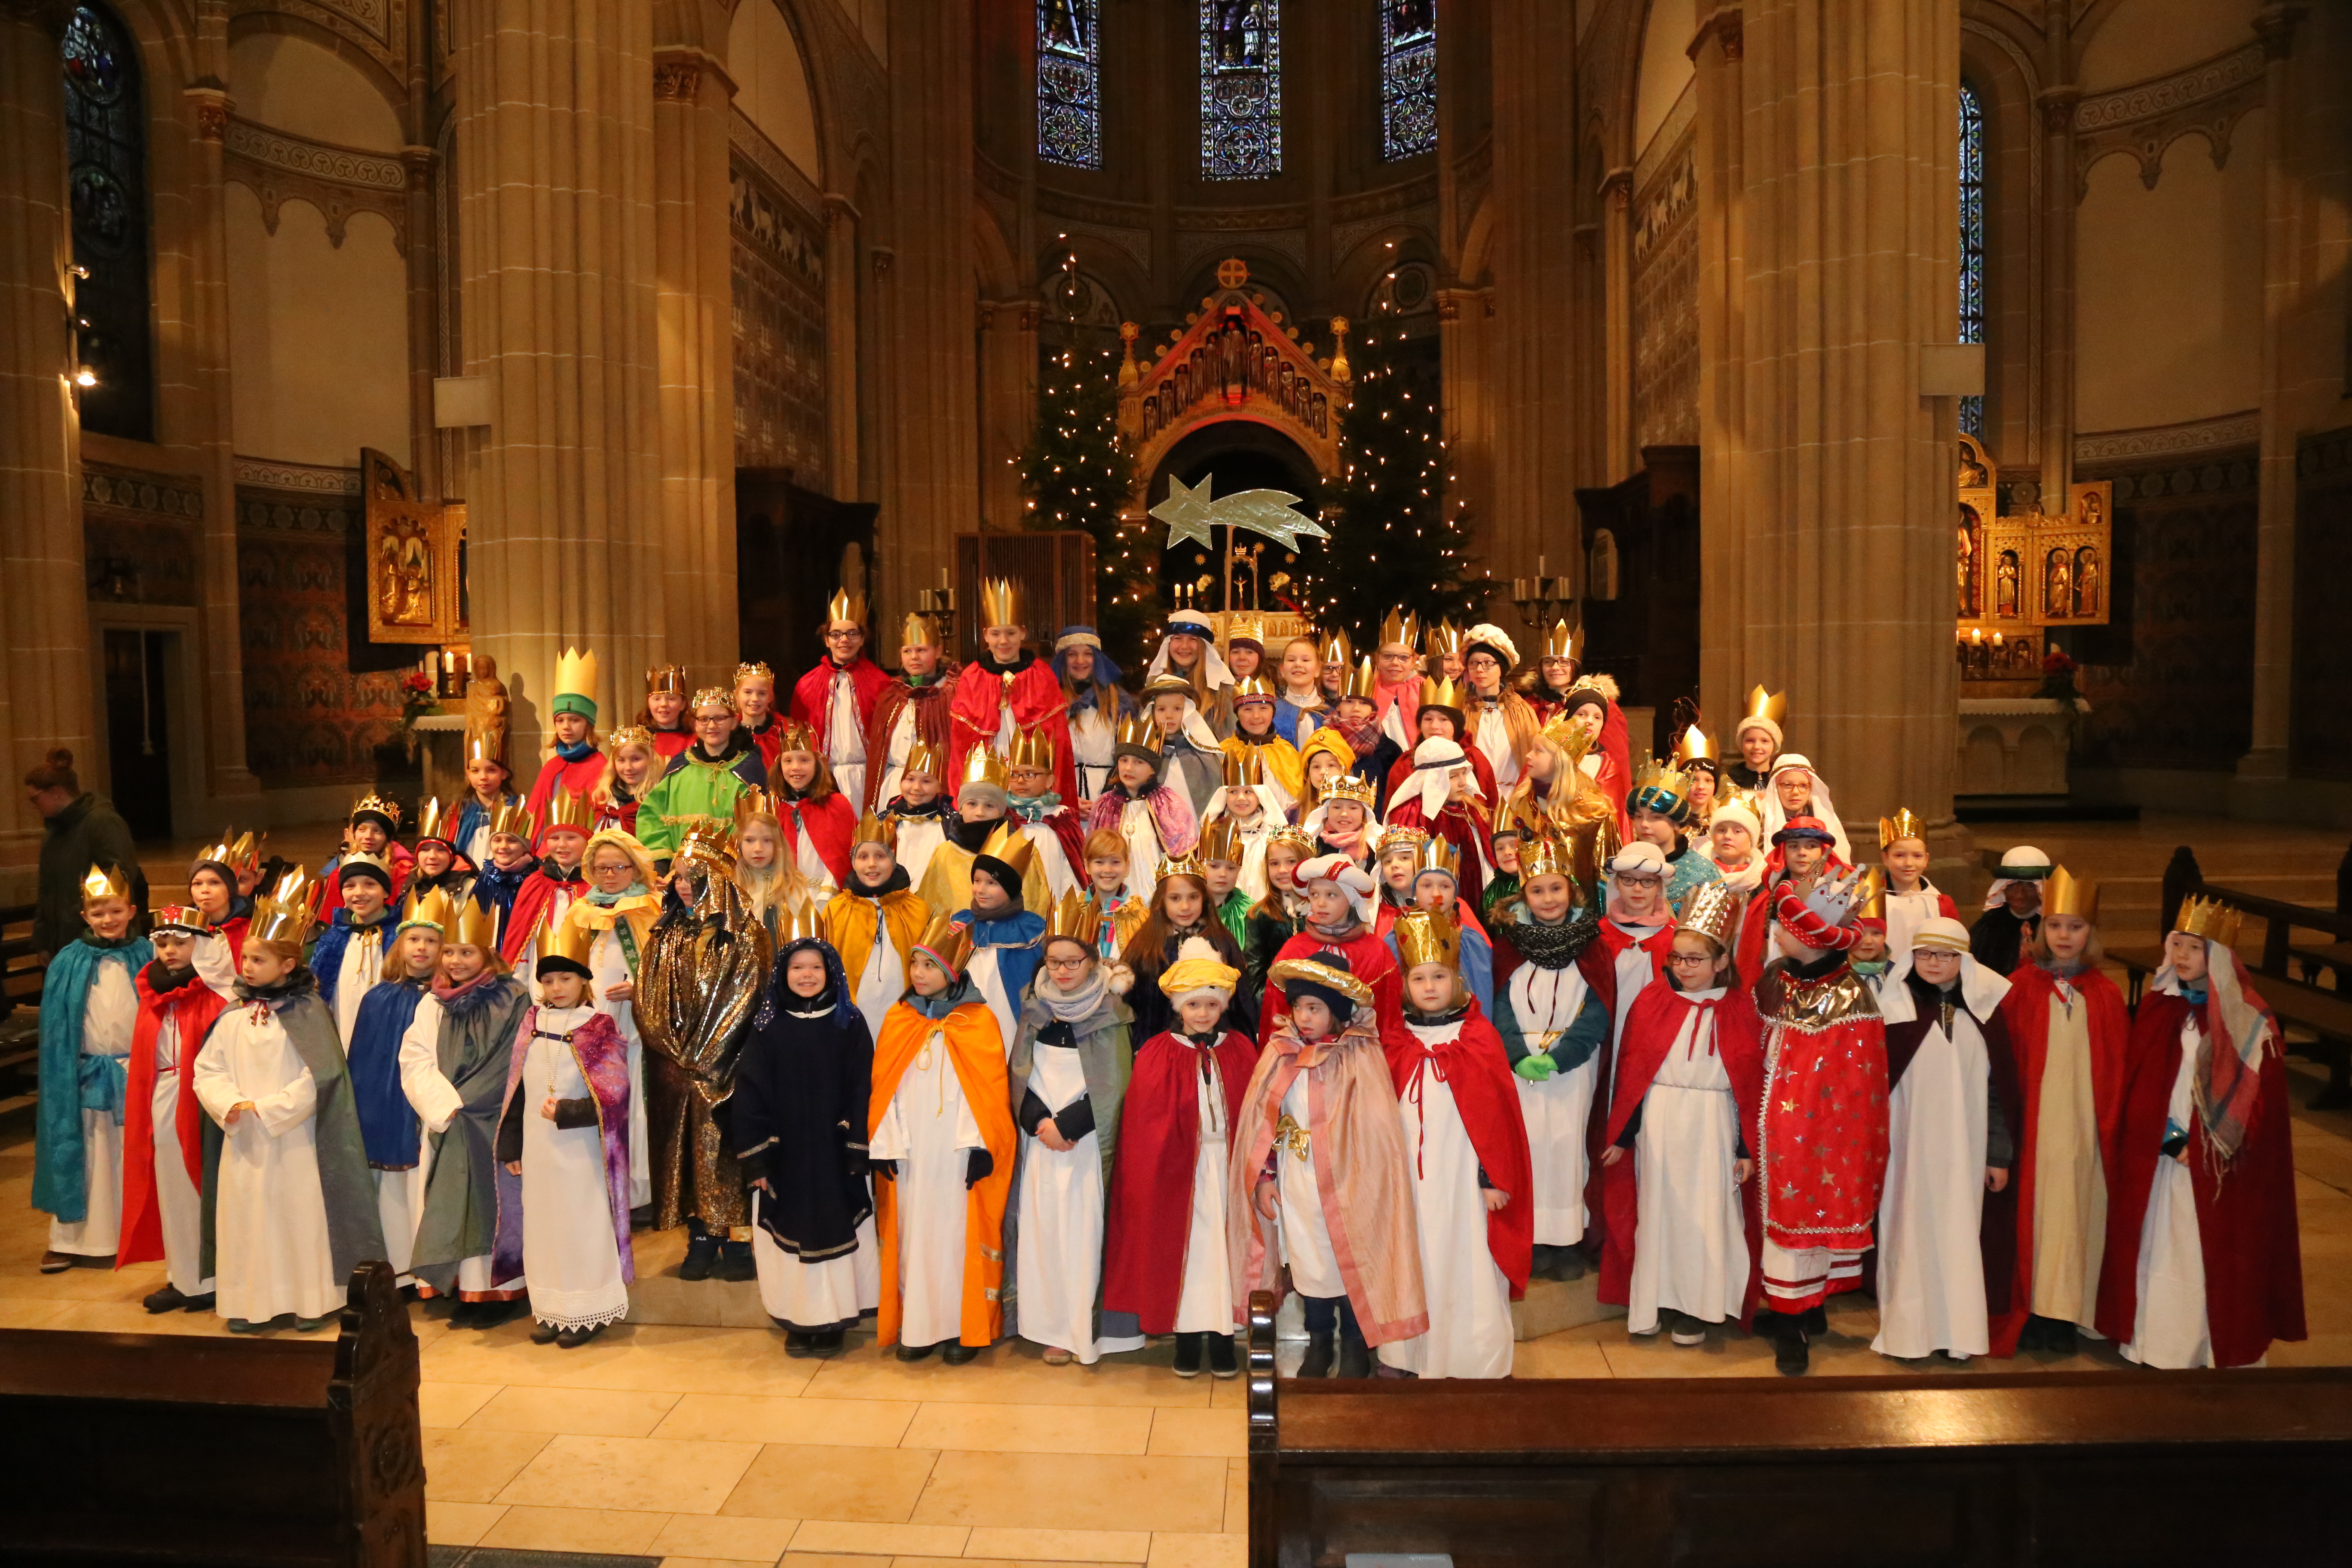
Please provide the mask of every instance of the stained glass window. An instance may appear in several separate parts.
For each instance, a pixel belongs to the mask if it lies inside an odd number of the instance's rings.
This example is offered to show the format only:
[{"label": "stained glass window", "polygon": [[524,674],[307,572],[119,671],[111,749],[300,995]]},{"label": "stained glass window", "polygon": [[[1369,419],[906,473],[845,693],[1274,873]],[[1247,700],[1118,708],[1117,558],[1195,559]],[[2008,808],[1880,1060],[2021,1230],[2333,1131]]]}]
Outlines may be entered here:
[{"label": "stained glass window", "polygon": [[[1987,326],[1985,218],[1985,127],[1981,103],[1974,89],[1963,80],[1959,89],[1958,159],[1960,244],[1959,258],[1958,340],[1965,342],[1985,342]],[[1983,397],[1975,395],[1962,397],[1959,411],[1959,429],[1981,439],[1983,433]]]},{"label": "stained glass window", "polygon": [[1436,111],[1437,81],[1435,18],[1436,0],[1381,0],[1382,18],[1382,156],[1391,162],[1434,150],[1438,140]]},{"label": "stained glass window", "polygon": [[1282,166],[1279,0],[1201,0],[1201,98],[1202,174],[1211,179],[1256,178],[1280,174]]},{"label": "stained glass window", "polygon": [[80,418],[86,429],[133,439],[153,438],[148,260],[148,216],[142,99],[135,49],[128,32],[110,14],[93,5],[77,6],[65,32],[62,58],[69,176],[70,226],[75,263],[88,273],[76,283],[78,363],[96,379],[79,392]]},{"label": "stained glass window", "polygon": [[1037,75],[1038,155],[1045,161],[1074,167],[1101,168],[1102,157],[1097,0],[1037,0]]}]

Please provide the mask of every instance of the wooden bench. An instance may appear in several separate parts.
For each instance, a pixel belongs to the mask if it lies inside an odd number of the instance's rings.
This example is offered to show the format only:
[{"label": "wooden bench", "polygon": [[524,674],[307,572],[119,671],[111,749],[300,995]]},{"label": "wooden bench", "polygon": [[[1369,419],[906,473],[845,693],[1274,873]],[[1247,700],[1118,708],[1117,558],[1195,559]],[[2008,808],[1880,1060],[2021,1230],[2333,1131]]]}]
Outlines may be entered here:
[{"label": "wooden bench", "polygon": [[1337,1567],[1352,1552],[1449,1554],[1457,1568],[1671,1563],[1730,1568],[1855,1563],[2146,1568],[2148,1563],[2343,1562],[2341,1500],[2352,1487],[2352,1368],[1783,1378],[1299,1382],[1276,1379],[1271,1296],[1254,1297],[1248,1379],[1251,1568]]},{"label": "wooden bench", "polygon": [[147,1563],[424,1568],[426,1559],[416,1343],[387,1263],[369,1262],[355,1269],[339,1334],[332,1342],[11,1329],[0,1331],[0,1563]]}]

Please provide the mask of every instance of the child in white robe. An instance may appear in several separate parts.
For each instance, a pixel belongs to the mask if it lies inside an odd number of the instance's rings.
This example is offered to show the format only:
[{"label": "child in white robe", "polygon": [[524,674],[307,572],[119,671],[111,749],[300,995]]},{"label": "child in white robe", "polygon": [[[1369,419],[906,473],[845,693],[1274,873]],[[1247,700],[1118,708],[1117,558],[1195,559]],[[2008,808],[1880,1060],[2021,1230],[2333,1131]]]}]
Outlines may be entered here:
[{"label": "child in white robe", "polygon": [[92,866],[82,885],[86,934],[59,952],[48,969],[40,1037],[34,1205],[52,1215],[41,1270],[50,1274],[73,1267],[78,1258],[110,1265],[117,1250],[122,1211],[122,1176],[127,1066],[141,1006],[132,977],[154,956],[149,942],[131,931],[133,910],[128,881],[121,872]]}]

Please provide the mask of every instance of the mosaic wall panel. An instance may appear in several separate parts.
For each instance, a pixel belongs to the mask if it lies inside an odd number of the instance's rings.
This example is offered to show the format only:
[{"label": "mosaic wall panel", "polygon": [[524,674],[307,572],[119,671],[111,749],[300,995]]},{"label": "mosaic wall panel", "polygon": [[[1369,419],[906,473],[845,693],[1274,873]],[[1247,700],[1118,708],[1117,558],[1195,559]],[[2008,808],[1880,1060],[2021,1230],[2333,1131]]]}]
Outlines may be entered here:
[{"label": "mosaic wall panel", "polygon": [[740,153],[730,160],[732,310],[735,421],[738,466],[792,468],[796,484],[819,491],[826,489],[830,446],[826,411],[824,242],[823,225]]},{"label": "mosaic wall panel", "polygon": [[141,472],[87,461],[82,475],[83,527],[89,597],[108,602],[184,606],[197,605],[199,536],[204,516],[202,487],[197,479]]},{"label": "mosaic wall panel", "polygon": [[1697,403],[1698,386],[1697,245],[1695,173],[1688,139],[1665,159],[1663,168],[1634,198],[1632,215],[1633,272],[1633,413],[1636,447],[1696,444],[1698,439]]},{"label": "mosaic wall panel", "polygon": [[[363,574],[358,570],[363,516],[354,474],[352,492],[341,496],[239,486],[236,492],[240,619],[245,679],[248,763],[266,789],[373,782],[411,772],[400,735],[400,679],[415,661],[415,650],[373,645],[364,639]],[[354,623],[362,629],[356,641],[348,631]]]},{"label": "mosaic wall panel", "polygon": [[2064,632],[2057,639],[2079,663],[2078,688],[2094,707],[2076,745],[2076,760],[2095,766],[2229,771],[2250,746],[2258,488],[2252,452],[2201,454],[2194,462],[2077,468],[2077,480],[2113,479],[2116,559],[2110,626]]}]

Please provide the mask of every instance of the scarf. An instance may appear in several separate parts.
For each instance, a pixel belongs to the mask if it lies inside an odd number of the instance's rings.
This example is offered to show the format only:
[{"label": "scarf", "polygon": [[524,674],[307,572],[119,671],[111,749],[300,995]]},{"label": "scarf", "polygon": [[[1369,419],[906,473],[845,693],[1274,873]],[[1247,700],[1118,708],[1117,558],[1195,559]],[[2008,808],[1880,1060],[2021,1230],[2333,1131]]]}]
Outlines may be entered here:
[{"label": "scarf", "polygon": [[1034,652],[1025,648],[1011,663],[1000,663],[983,647],[972,662],[973,666],[991,676],[1017,675],[1025,671],[1036,661]]},{"label": "scarf", "polygon": [[1335,717],[1327,724],[1339,738],[1349,745],[1358,759],[1366,758],[1377,747],[1381,740],[1380,724],[1377,717],[1356,726],[1350,726]]},{"label": "scarf", "polygon": [[2161,974],[2199,1012],[2200,1034],[2192,1081],[2192,1100],[2218,1163],[2225,1168],[2233,1162],[2243,1142],[2259,1092],[2262,1059],[2266,1051],[2276,1049],[2277,1028],[2269,1008],[2251,987],[2243,963],[2228,948],[2208,941],[2209,968],[2201,995],[2168,973]]},{"label": "scarf", "polygon": [[257,1011],[265,1008],[272,1012],[282,1012],[287,1005],[316,991],[315,978],[307,964],[297,964],[283,980],[266,986],[255,986],[239,979],[233,987],[236,998]]},{"label": "scarf", "polygon": [[856,898],[877,901],[892,892],[904,890],[910,887],[910,879],[905,865],[894,864],[889,874],[879,886],[870,885],[860,880],[845,889]]},{"label": "scarf", "polygon": [[1108,996],[1107,973],[1102,965],[1097,963],[1076,991],[1063,991],[1049,977],[1042,976],[1033,984],[1032,996],[1048,1011],[1056,1022],[1069,1026],[1084,1023],[1107,1005]]},{"label": "scarf", "polygon": [[944,822],[944,830],[948,840],[962,849],[977,854],[1000,826],[1003,819],[992,819],[976,823],[966,821],[959,816]]},{"label": "scarf", "polygon": [[917,805],[907,802],[903,796],[896,796],[888,805],[882,815],[887,818],[901,822],[915,821],[943,820],[949,816],[950,802],[943,796],[935,796],[931,801]]},{"label": "scarf", "polygon": [[584,739],[581,742],[570,743],[558,742],[553,748],[556,755],[568,763],[578,763],[595,754],[597,750],[592,741]]},{"label": "scarf", "polygon": [[149,988],[158,998],[183,988],[196,978],[196,973],[193,966],[177,970],[168,968],[159,958],[149,963],[141,973]]},{"label": "scarf", "polygon": [[1540,922],[1529,913],[1508,927],[1508,940],[1529,963],[1547,970],[1559,971],[1574,963],[1600,930],[1598,919],[1572,917],[1557,924]]},{"label": "scarf", "polygon": [[624,899],[643,896],[647,890],[644,883],[633,879],[627,888],[618,892],[606,892],[597,889],[592,889],[583,895],[586,901],[594,906],[602,908],[610,908]]},{"label": "scarf", "polygon": [[487,967],[471,980],[454,986],[436,975],[430,993],[448,1015],[461,1018],[479,1010],[484,1005],[500,996],[500,988],[497,983],[503,978],[493,968]]},{"label": "scarf", "polygon": [[1034,797],[1008,796],[1009,812],[1026,823],[1035,824],[1060,809],[1062,802],[1058,792],[1049,791]]},{"label": "scarf", "polygon": [[1325,926],[1308,920],[1303,928],[1325,942],[1337,945],[1347,943],[1366,933],[1366,928],[1363,921],[1351,918],[1338,926]]},{"label": "scarf", "polygon": [[909,989],[903,998],[904,1003],[927,1020],[936,1022],[942,1020],[958,1006],[976,999],[976,994],[968,976],[959,975],[951,984],[937,995],[926,997]]}]

